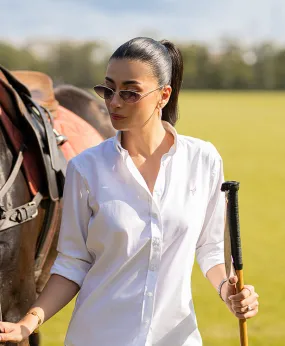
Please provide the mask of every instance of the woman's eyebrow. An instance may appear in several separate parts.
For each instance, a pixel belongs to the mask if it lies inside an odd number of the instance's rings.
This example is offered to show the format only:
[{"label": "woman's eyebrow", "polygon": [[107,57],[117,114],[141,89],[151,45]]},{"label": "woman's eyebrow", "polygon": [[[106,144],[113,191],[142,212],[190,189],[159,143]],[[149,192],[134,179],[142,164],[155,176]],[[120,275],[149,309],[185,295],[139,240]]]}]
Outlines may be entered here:
[{"label": "woman's eyebrow", "polygon": [[141,85],[141,83],[135,80],[130,80],[122,82],[123,85],[131,85],[129,84]]},{"label": "woman's eyebrow", "polygon": [[[129,84],[141,85],[141,83],[135,80],[128,80],[121,83],[124,85],[131,85]],[[106,80],[114,84],[117,84],[109,77],[105,77]]]},{"label": "woman's eyebrow", "polygon": [[105,77],[105,80],[110,82],[114,84],[116,83],[110,78],[108,77]]}]

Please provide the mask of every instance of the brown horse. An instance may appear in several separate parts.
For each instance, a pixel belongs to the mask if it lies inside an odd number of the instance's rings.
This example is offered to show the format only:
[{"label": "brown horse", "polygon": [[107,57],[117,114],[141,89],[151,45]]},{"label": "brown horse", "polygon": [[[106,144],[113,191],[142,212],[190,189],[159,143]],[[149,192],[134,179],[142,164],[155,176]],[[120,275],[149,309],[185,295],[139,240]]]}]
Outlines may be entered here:
[{"label": "brown horse", "polygon": [[71,85],[62,85],[57,87],[54,91],[56,100],[64,107],[79,115],[86,121],[99,131],[103,138],[109,138],[115,135],[115,130],[113,127],[105,104],[92,94],[86,91]]},{"label": "brown horse", "polygon": [[[36,247],[36,243],[45,217],[45,212],[46,208],[43,202],[38,209],[38,216],[32,221],[5,230],[0,232],[0,286],[1,288],[0,299],[3,321],[17,322],[25,314],[36,298],[36,287],[34,273],[34,263]],[[0,201],[0,204],[4,210],[12,209],[31,201],[31,196],[26,179],[22,171],[19,171],[13,185],[3,197]],[[7,181],[15,163],[15,154],[10,142],[1,125],[0,130],[0,190]],[[31,345],[37,345],[37,336],[33,335],[31,339]],[[6,342],[6,346],[15,344]],[[25,342],[20,345],[29,345]]]},{"label": "brown horse", "polygon": [[[4,195],[1,191],[9,179],[15,163],[17,154],[6,131],[0,121],[0,316],[4,321],[17,322],[25,314],[45,285],[49,277],[50,269],[57,253],[56,250],[57,239],[60,223],[60,208],[53,224],[55,232],[52,243],[47,253],[45,253],[46,259],[40,275],[37,275],[37,282],[34,271],[37,245],[42,230],[47,221],[47,218],[52,216],[49,213],[51,204],[51,200],[45,199],[39,204],[37,217],[30,221],[1,231],[1,223],[6,210],[9,210],[31,201],[32,197],[31,192],[26,177],[22,168],[18,172],[17,176],[12,185]],[[92,118],[103,119],[101,113],[98,118],[98,108],[91,104],[93,99],[84,92],[80,93],[77,88],[72,88],[68,90],[77,91],[77,98],[71,98],[69,101],[69,108],[75,109],[71,101],[84,105],[80,110],[88,109],[88,112],[84,113],[91,117],[90,122]],[[29,341],[22,342],[20,345],[39,345],[39,338],[37,334],[32,334]],[[104,137],[113,135],[114,131],[105,120],[104,126],[99,129],[105,129]],[[19,125],[19,120],[16,114],[10,113],[10,118],[13,123]],[[16,345],[11,343],[6,343],[5,346]],[[89,100],[89,105],[86,101],[87,96]],[[0,101],[0,110],[3,105]],[[108,118],[106,114],[103,115]]]}]

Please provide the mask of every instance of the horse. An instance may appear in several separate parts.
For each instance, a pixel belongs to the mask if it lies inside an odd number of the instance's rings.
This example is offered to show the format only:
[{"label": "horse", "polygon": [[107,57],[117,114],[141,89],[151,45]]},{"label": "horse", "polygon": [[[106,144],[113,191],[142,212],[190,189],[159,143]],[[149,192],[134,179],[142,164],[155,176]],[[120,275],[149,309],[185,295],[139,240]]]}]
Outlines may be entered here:
[{"label": "horse", "polygon": [[[75,114],[79,114],[82,118],[99,131],[100,134],[106,139],[114,136],[116,132],[112,125],[109,114],[106,107],[104,102],[102,102],[93,94],[89,92],[71,85],[61,85],[56,87],[54,91],[55,97],[59,104],[75,113]],[[94,116],[95,113],[98,116]]]},{"label": "horse", "polygon": [[[36,285],[34,277],[34,263],[36,247],[36,243],[45,218],[46,208],[43,204],[38,207],[38,216],[33,220],[5,230],[0,233],[0,288],[1,286],[0,301],[3,321],[16,322],[21,319],[36,299]],[[31,196],[26,178],[21,170],[20,170],[12,186],[0,201],[1,207],[5,210],[12,209],[25,204],[31,200]],[[5,185],[14,166],[14,151],[4,131],[3,126],[0,126],[0,189]],[[31,338],[31,345],[38,345],[38,336],[34,334]],[[28,345],[27,341],[19,345]],[[6,346],[15,345],[6,342]]]},{"label": "horse", "polygon": [[[6,221],[5,217],[14,207],[20,215],[27,209],[18,206],[28,206],[33,209],[32,201],[34,197],[31,188],[31,179],[27,179],[27,171],[28,167],[18,162],[23,156],[23,147],[15,149],[14,137],[20,136],[26,145],[32,135],[25,132],[26,128],[23,124],[21,109],[18,104],[17,100],[22,103],[14,89],[7,82],[8,88],[14,96],[4,95],[6,91],[3,87],[7,81],[0,77],[0,214],[0,320],[16,322],[23,317],[45,285],[49,277],[49,272],[57,253],[56,249],[61,217],[61,193],[58,200],[51,200],[47,193],[37,206],[37,211],[32,214],[29,221],[21,223],[14,222],[10,227],[2,227]],[[45,109],[49,115],[50,121],[55,113],[57,104],[53,98],[46,98],[46,85],[34,90],[34,94],[29,92],[27,88],[16,80],[15,84],[20,91],[26,93],[50,109]],[[43,168],[36,157],[30,154],[30,163],[38,173],[41,185],[47,185],[43,172]],[[28,341],[24,341],[18,345],[24,346],[28,345],[39,346],[39,334],[32,334]],[[56,140],[61,148],[68,144],[64,135],[55,131]],[[7,120],[15,127],[9,132],[3,124],[4,114]],[[25,149],[27,155],[34,145],[29,145]],[[89,131],[89,137],[96,137],[96,129],[93,136]],[[98,135],[96,140],[101,141],[103,136]],[[6,346],[15,345],[14,343],[5,343]],[[8,71],[6,71],[9,77],[14,82]],[[7,118],[5,111],[10,114]],[[53,189],[54,185],[49,187]],[[18,77],[15,73],[14,77]]]}]

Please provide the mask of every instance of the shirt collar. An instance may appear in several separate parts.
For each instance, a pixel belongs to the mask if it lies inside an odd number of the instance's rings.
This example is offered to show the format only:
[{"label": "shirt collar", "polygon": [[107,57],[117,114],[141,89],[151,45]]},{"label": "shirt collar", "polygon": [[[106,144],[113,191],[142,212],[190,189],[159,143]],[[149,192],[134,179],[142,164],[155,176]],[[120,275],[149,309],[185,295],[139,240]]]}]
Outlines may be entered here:
[{"label": "shirt collar", "polygon": [[[169,154],[173,154],[176,152],[177,148],[177,132],[175,128],[168,122],[166,121],[162,121],[163,126],[166,131],[171,133],[174,137],[174,143],[170,149],[168,153]],[[119,152],[121,154],[128,153],[128,151],[123,148],[121,144],[121,137],[122,131],[118,130],[114,138],[114,144],[115,150]]]},{"label": "shirt collar", "polygon": [[124,149],[121,144],[121,140],[122,130],[121,132],[120,130],[116,132],[116,134],[114,138],[114,146],[117,152],[118,151],[120,153],[126,152],[128,151]]}]

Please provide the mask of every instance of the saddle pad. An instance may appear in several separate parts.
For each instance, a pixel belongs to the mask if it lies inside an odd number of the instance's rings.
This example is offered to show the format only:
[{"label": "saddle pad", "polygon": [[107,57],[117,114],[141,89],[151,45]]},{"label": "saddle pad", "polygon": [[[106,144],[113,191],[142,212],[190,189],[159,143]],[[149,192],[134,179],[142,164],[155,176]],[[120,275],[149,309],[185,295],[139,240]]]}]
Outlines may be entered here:
[{"label": "saddle pad", "polygon": [[60,147],[66,159],[69,160],[84,150],[91,147],[95,146],[103,141],[103,138],[96,129],[91,126],[91,125],[71,111],[61,106],[58,106],[57,111],[57,116],[54,120],[54,128],[61,134],[65,135],[69,140],[60,146]]},{"label": "saddle pad", "polygon": [[19,70],[15,71],[10,71],[13,76],[22,83],[28,88],[32,96],[33,100],[42,106],[46,108],[55,116],[58,105],[58,100],[57,102],[55,98],[52,79],[47,75],[41,72],[24,70]]}]

